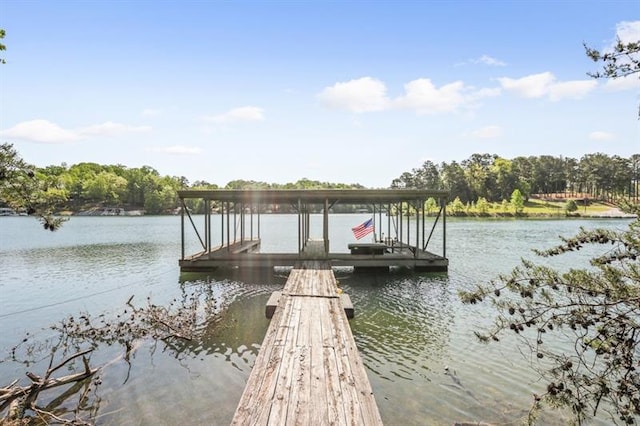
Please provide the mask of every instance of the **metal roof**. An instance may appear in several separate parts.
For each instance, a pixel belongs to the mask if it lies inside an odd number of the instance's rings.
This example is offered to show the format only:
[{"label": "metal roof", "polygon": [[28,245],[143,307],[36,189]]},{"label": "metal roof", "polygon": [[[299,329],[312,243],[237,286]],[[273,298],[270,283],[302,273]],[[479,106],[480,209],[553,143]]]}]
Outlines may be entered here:
[{"label": "metal roof", "polygon": [[449,191],[414,189],[321,189],[317,190],[283,189],[257,189],[235,190],[220,189],[222,190],[178,190],[178,196],[183,199],[188,198],[197,198],[210,200],[248,203],[267,203],[272,204],[300,202],[311,204],[323,204],[327,199],[329,203],[340,202],[357,204],[364,203],[387,203],[406,202],[420,200],[425,200],[431,197],[436,198],[448,198]]}]

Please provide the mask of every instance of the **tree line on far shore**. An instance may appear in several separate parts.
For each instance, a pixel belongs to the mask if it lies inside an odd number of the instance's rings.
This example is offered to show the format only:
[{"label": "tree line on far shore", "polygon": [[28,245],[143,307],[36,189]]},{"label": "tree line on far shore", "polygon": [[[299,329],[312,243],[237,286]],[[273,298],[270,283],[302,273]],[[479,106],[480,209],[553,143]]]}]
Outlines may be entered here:
[{"label": "tree line on far shore", "polygon": [[419,167],[403,173],[390,184],[391,188],[424,188],[445,190],[449,191],[451,200],[459,198],[462,203],[476,203],[481,200],[500,203],[505,200],[509,201],[517,189],[526,200],[533,194],[544,196],[556,195],[565,198],[589,198],[612,202],[616,202],[622,199],[638,202],[640,185],[640,154],[635,154],[628,158],[600,153],[586,154],[578,160],[573,158],[544,155],[540,156],[519,157],[509,160],[494,154],[474,154],[460,163],[456,162],[436,164],[431,161],[426,161]]},{"label": "tree line on far shore", "polygon": [[[475,154],[461,162],[442,163],[437,165],[430,161],[424,162],[421,167],[403,173],[389,184],[389,188],[409,188],[443,190],[449,191],[451,207],[463,205],[483,205],[487,203],[514,203],[514,196],[526,200],[533,194],[561,196],[568,198],[586,197],[614,202],[622,198],[637,202],[640,176],[640,154],[635,154],[629,158],[596,153],[585,155],[580,159],[546,156],[517,157],[511,160],[493,154]],[[24,162],[10,143],[0,144],[0,170],[7,179],[0,195],[0,206],[7,205],[28,210],[30,206],[47,205],[52,213],[65,211],[75,213],[92,208],[110,207],[131,210],[142,210],[147,214],[169,214],[180,208],[177,191],[183,189],[364,189],[364,185],[324,182],[302,178],[295,182],[281,184],[250,180],[232,180],[222,187],[202,180],[191,182],[184,176],[162,176],[152,167],[129,168],[123,165],[104,165],[86,162],[68,166],[64,164],[38,168]],[[204,206],[201,200],[189,199],[186,206],[194,213],[203,213]],[[25,200],[22,207],[11,200]]]}]

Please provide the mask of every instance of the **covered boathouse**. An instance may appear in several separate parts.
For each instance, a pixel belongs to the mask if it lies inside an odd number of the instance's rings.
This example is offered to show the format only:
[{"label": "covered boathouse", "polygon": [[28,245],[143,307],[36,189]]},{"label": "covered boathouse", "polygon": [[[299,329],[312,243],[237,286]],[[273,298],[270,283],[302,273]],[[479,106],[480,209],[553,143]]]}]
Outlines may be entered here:
[{"label": "covered boathouse", "polygon": [[[257,268],[290,267],[301,261],[310,260],[328,261],[332,267],[351,267],[355,269],[403,267],[418,271],[445,272],[449,269],[446,254],[446,206],[449,192],[417,189],[348,189],[344,190],[186,190],[178,191],[181,207],[181,255],[179,265],[182,272],[206,272],[221,268]],[[374,228],[372,242],[348,244],[344,252],[331,252],[329,234],[330,217],[338,204],[356,206],[356,211],[370,213]],[[283,210],[297,214],[297,231],[294,226],[282,238],[297,238],[297,253],[267,253],[261,251],[261,216]],[[311,239],[311,213],[321,218],[322,237]],[[193,216],[188,209],[191,198],[204,204],[204,215]],[[430,197],[437,201],[437,214],[428,216],[425,205]],[[201,250],[188,256],[185,252],[188,239],[196,241]],[[437,253],[428,251],[434,233],[439,235]],[[215,227],[211,219],[217,215]]]}]

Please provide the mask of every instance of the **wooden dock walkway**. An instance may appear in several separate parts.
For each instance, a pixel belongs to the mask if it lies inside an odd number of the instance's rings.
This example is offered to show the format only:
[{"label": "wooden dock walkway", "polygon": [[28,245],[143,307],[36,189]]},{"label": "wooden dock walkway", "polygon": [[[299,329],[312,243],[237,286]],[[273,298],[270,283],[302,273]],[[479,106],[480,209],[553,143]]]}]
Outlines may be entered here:
[{"label": "wooden dock walkway", "polygon": [[329,262],[315,261],[304,261],[292,269],[279,301],[233,419],[232,425],[382,425],[381,419],[366,372],[358,351],[338,293],[337,284]]}]

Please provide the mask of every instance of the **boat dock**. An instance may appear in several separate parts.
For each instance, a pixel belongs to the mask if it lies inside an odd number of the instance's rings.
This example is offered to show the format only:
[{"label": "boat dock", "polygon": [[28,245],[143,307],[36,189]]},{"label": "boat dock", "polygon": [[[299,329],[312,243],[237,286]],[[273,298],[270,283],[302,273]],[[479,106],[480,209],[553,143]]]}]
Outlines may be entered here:
[{"label": "boat dock", "polygon": [[[438,191],[397,189],[393,190],[189,190],[177,192],[182,203],[181,224],[182,249],[179,264],[182,271],[208,272],[220,268],[272,268],[278,266],[293,266],[282,291],[274,293],[267,304],[265,314],[271,321],[232,421],[233,425],[282,425],[286,424],[381,425],[382,421],[368,378],[349,325],[348,318],[354,316],[349,297],[339,291],[332,267],[349,266],[358,269],[387,269],[391,267],[406,267],[418,271],[447,271],[446,244],[446,207],[448,192]],[[297,232],[288,233],[281,238],[297,236],[297,251],[290,253],[266,253],[261,251],[261,215],[275,212],[297,214]],[[353,234],[356,241],[337,251],[331,249],[329,238],[329,217],[332,211],[365,213],[371,215],[362,226],[344,230]],[[427,250],[439,223],[442,231],[440,255]],[[200,244],[201,250],[194,254],[186,255],[187,231]],[[427,214],[428,198],[434,198],[439,209],[436,216]],[[191,213],[189,206],[203,206],[203,223]],[[358,237],[371,237],[371,242],[359,242]],[[322,220],[321,226],[312,226],[312,220]],[[215,229],[211,218],[217,214]],[[312,229],[322,234],[312,236]],[[355,234],[364,228],[363,234]]]},{"label": "boat dock", "polygon": [[[303,260],[324,260],[336,267],[352,267],[356,269],[402,267],[420,271],[446,272],[448,268],[446,253],[446,208],[448,192],[412,189],[351,190],[185,190],[177,192],[182,205],[181,222],[182,253],[179,263],[182,272],[206,272],[221,268],[271,268],[279,266],[290,267]],[[350,206],[354,212],[371,214],[373,226],[372,241],[367,243],[355,242],[347,247],[331,248],[329,238],[329,215],[345,206]],[[288,253],[269,253],[261,251],[261,216],[275,212],[297,213],[297,227],[282,238],[297,237],[297,251]],[[312,213],[321,214],[321,235],[311,236]],[[186,253],[187,238],[195,238],[202,250],[190,255]],[[201,219],[192,214],[189,207],[196,201],[205,207]],[[427,214],[426,204],[429,198],[433,198],[437,206],[435,214]],[[442,243],[440,248],[432,249],[432,236],[439,231]],[[219,228],[212,226],[212,216],[217,216]]]},{"label": "boat dock", "polygon": [[283,425],[288,424],[383,425],[366,372],[352,334],[331,266],[327,261],[304,261],[297,264],[291,271],[284,288],[280,293],[275,311],[233,419],[232,425]]}]

